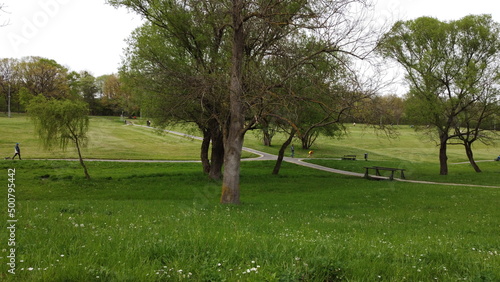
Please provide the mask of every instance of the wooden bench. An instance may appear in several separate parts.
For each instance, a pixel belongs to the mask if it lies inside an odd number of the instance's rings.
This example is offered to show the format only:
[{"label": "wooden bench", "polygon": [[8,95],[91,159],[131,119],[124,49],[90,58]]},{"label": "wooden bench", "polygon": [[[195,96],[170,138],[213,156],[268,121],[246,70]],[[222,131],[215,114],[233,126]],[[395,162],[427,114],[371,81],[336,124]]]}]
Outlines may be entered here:
[{"label": "wooden bench", "polygon": [[375,170],[377,176],[381,176],[380,171],[382,170],[386,171],[390,171],[391,173],[389,180],[393,180],[394,178],[394,172],[396,171],[400,171],[400,175],[401,179],[405,179],[404,172],[405,169],[396,168],[382,167],[375,166],[371,167],[364,167],[365,169],[365,173],[364,177],[368,179],[370,179],[368,172],[371,169]]},{"label": "wooden bench", "polygon": [[340,159],[345,160],[356,160],[356,155],[345,155]]}]

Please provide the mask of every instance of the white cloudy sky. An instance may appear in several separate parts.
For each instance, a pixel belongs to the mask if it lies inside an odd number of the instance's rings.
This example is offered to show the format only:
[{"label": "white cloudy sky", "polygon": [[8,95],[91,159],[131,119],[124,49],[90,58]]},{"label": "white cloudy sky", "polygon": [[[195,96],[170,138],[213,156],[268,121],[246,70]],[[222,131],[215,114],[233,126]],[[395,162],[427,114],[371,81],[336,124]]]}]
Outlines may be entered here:
[{"label": "white cloudy sky", "polygon": [[[140,17],[129,13],[124,9],[117,9],[105,4],[105,0],[0,0],[5,5],[4,10],[8,13],[0,13],[0,24],[8,23],[5,27],[0,27],[0,58],[20,58],[24,56],[39,56],[53,59],[72,70],[78,71],[87,70],[97,76],[116,72],[120,64],[125,44],[124,40],[128,37],[133,29],[140,25]],[[411,19],[421,16],[432,16],[442,20],[449,20],[458,19],[469,14],[492,14],[495,20],[500,22],[500,0],[377,0],[376,9],[378,16],[399,19]]]}]

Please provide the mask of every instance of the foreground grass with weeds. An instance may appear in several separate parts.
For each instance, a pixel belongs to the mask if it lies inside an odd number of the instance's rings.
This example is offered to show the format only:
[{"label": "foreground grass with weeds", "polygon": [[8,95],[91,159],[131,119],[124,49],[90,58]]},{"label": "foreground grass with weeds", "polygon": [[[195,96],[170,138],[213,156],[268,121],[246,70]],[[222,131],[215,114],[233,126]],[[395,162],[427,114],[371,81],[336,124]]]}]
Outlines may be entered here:
[{"label": "foreground grass with weeds", "polygon": [[[500,281],[499,209],[500,189],[422,185],[384,181],[373,181],[330,174],[284,163],[280,176],[270,175],[274,162],[250,162],[242,164],[242,206],[219,205],[220,183],[208,180],[201,172],[200,164],[88,162],[94,179],[85,181],[78,163],[58,161],[1,161],[2,182],[6,184],[7,168],[16,168],[16,200],[18,220],[16,235],[16,275],[8,273],[7,258],[8,252],[7,215],[5,211],[1,213],[0,251],[0,280],[7,281],[329,281]],[[2,202],[7,206],[6,194],[2,193]]]}]

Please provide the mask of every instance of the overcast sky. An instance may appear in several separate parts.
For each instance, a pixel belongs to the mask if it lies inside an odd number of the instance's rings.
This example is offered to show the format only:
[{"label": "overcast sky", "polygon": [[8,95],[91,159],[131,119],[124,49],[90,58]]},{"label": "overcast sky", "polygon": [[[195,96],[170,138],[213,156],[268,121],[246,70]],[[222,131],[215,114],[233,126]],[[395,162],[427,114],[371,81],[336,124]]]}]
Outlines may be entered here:
[{"label": "overcast sky", "polygon": [[[130,35],[131,31],[141,24],[140,17],[123,9],[117,9],[105,4],[105,0],[0,0],[5,5],[4,10],[8,13],[0,13],[0,24],[8,24],[0,29],[0,58],[20,58],[26,56],[39,56],[52,59],[72,70],[79,71],[86,70],[97,76],[105,74],[115,73],[120,65],[123,50],[126,46],[124,40]],[[470,14],[491,14],[497,22],[500,22],[500,0],[377,0],[376,11],[381,18],[413,19],[422,16],[432,16],[442,20],[454,20]]]}]

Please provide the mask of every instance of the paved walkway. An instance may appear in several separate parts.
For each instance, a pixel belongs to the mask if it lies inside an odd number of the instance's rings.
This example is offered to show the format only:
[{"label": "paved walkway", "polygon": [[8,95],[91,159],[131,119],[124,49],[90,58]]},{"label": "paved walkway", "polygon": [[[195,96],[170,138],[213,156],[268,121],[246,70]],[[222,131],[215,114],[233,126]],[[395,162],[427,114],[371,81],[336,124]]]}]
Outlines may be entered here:
[{"label": "paved walkway", "polygon": [[[284,157],[283,161],[310,168],[333,173],[356,177],[364,177],[364,173],[359,173],[335,169],[326,167],[311,163],[305,162],[306,158],[298,158]],[[448,183],[424,181],[410,180],[394,178],[395,181],[411,183],[440,185],[469,187],[490,188],[500,188],[500,186],[477,185],[469,184]],[[83,159],[86,161],[120,162],[137,162],[150,163],[154,162],[159,163],[177,163],[188,162],[197,163],[202,162],[193,160],[189,161],[175,160],[120,160],[98,159]],[[244,159],[241,161],[261,161],[266,160],[277,161],[278,156],[253,149],[245,147],[242,147],[244,151],[257,155],[257,157]],[[191,135],[179,132],[168,130],[164,130],[165,132],[180,136],[197,140],[202,140],[201,137]],[[375,176],[371,175],[373,177],[381,179],[390,179],[387,177]],[[146,128],[153,129],[155,128],[140,125],[133,125]],[[77,159],[66,159],[75,161]],[[61,160],[59,159],[48,159],[51,160]]]},{"label": "paved walkway", "polygon": [[[298,158],[284,157],[283,161],[319,170],[328,172],[350,176],[359,177],[364,177],[364,173],[359,173],[335,169],[322,166],[306,162],[304,158]],[[447,183],[426,181],[408,180],[404,179],[394,178],[394,180],[401,182],[424,184],[442,185],[451,186],[476,187],[485,188],[500,188],[499,186],[478,185],[468,184]],[[243,161],[268,160],[277,160],[278,156],[249,148],[243,146],[243,150],[254,154],[259,156],[255,158],[243,159]],[[202,140],[202,138],[195,136],[169,130],[165,130],[166,132],[177,135],[195,139]],[[388,180],[390,178],[386,177],[374,176],[371,177],[375,177]]]}]

